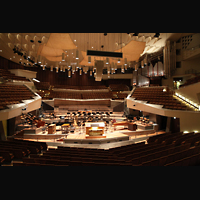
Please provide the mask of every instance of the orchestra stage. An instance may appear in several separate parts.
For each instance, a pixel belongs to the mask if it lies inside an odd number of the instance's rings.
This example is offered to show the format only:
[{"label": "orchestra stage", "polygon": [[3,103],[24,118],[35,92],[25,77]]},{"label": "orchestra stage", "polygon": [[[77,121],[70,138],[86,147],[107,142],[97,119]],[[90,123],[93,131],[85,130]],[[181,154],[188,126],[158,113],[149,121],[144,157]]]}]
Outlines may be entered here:
[{"label": "orchestra stage", "polygon": [[141,130],[131,131],[127,129],[123,129],[125,130],[118,130],[111,132],[109,132],[105,133],[106,138],[94,138],[90,139],[86,138],[86,134],[84,133],[73,133],[63,134],[62,135],[60,131],[58,131],[54,134],[43,133],[39,134],[26,134],[23,139],[28,140],[38,141],[45,142],[47,143],[49,147],[65,146],[87,148],[102,148],[104,149],[113,148],[117,146],[121,146],[138,142],[145,141],[150,137],[154,135],[161,134],[164,132],[156,132],[153,130]]},{"label": "orchestra stage", "polygon": [[[157,134],[162,134],[162,131],[158,131],[157,124],[146,122],[144,122],[144,119],[136,119],[129,121],[125,116],[124,118],[123,113],[105,113],[101,114],[97,112],[93,114],[92,111],[88,117],[86,112],[83,111],[79,113],[57,113],[53,115],[47,113],[43,114],[44,118],[38,122],[43,123],[43,125],[39,127],[32,125],[27,126],[26,123],[17,127],[24,132],[21,135],[21,139],[45,142],[50,146],[76,146],[85,148],[110,148],[114,146],[123,145],[145,141],[150,137]],[[89,119],[92,118],[92,121]]]}]

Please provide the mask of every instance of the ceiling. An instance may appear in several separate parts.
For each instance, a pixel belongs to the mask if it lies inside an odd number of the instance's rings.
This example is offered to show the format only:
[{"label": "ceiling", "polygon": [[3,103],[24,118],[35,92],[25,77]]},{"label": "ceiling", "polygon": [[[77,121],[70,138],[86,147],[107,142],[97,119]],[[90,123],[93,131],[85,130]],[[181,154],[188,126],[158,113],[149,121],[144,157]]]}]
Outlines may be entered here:
[{"label": "ceiling", "polygon": [[[48,67],[52,65],[56,68],[56,65],[67,65],[71,64],[80,63],[87,60],[86,55],[87,50],[112,51],[121,52],[127,56],[128,62],[135,61],[138,59],[138,55],[141,56],[146,53],[148,54],[156,52],[166,45],[165,44],[168,39],[175,41],[184,36],[192,34],[190,33],[160,33],[159,38],[154,37],[155,33],[139,33],[138,36],[133,36],[133,33],[128,34],[126,33],[108,33],[105,37],[104,33],[0,33],[0,56],[4,57],[13,61],[13,62],[20,63],[18,62],[26,63],[30,63],[18,54],[14,54],[13,49],[16,45],[19,49],[23,49],[23,53],[27,52],[34,58],[41,54],[44,63]],[[77,49],[79,53],[79,60],[76,59],[76,53]],[[66,54],[65,55],[65,61],[62,61],[62,53]],[[138,54],[134,58],[133,54]],[[83,62],[85,66],[88,62]],[[29,40],[33,40],[32,42]]]}]

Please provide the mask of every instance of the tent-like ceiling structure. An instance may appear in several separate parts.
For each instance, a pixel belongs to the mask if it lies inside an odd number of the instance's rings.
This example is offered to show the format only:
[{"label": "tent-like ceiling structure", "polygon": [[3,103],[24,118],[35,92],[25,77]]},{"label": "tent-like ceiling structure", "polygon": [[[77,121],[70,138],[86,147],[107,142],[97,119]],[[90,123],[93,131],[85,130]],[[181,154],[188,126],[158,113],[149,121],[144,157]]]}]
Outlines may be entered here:
[{"label": "tent-like ceiling structure", "polygon": [[69,34],[67,33],[51,33],[49,38],[47,44],[43,44],[39,46],[38,50],[37,55],[39,55],[43,56],[50,61],[62,61],[62,53],[64,53],[64,51],[73,49],[77,49],[76,45],[73,42]]},{"label": "tent-like ceiling structure", "polygon": [[145,42],[137,41],[132,41],[134,40],[131,41],[125,46],[120,49],[115,51],[116,52],[122,52],[123,54],[123,58],[127,58],[128,61],[135,61],[139,59],[140,58],[140,54],[142,54],[144,50],[146,42],[145,44]]},{"label": "tent-like ceiling structure", "polygon": [[67,33],[51,33],[46,46],[49,47],[57,49],[69,50],[70,49],[77,49],[76,45],[73,42],[69,34]]}]

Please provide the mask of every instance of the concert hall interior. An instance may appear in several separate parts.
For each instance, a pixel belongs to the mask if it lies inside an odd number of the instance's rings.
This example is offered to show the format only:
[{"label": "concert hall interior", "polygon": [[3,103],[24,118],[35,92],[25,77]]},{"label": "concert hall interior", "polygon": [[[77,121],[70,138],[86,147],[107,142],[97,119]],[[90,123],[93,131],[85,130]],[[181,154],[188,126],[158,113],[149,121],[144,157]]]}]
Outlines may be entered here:
[{"label": "concert hall interior", "polygon": [[200,61],[200,33],[0,33],[0,166],[7,166],[200,166],[200,161]]}]

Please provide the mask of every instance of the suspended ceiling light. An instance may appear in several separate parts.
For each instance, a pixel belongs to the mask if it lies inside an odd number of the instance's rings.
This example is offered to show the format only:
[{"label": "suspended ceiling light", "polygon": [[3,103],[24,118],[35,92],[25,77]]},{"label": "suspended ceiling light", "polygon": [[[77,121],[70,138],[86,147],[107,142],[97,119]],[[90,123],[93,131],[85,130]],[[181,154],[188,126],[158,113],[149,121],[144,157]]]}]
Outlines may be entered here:
[{"label": "suspended ceiling light", "polygon": [[80,51],[76,50],[76,59],[79,59],[79,52]]},{"label": "suspended ceiling light", "polygon": [[114,66],[115,66],[115,70],[117,70],[117,63],[115,63]]},{"label": "suspended ceiling light", "polygon": [[62,61],[65,61],[65,55],[66,54],[62,53]]},{"label": "suspended ceiling light", "polygon": [[124,67],[121,68],[121,73],[124,73]]},{"label": "suspended ceiling light", "polygon": [[91,63],[91,56],[89,56],[88,59],[88,63]]},{"label": "suspended ceiling light", "polygon": [[68,71],[68,77],[71,77],[71,71]]},{"label": "suspended ceiling light", "polygon": [[43,68],[44,64],[44,60],[42,60],[41,65]]},{"label": "suspended ceiling light", "polygon": [[51,70],[52,72],[53,70],[53,65],[50,66]]},{"label": "suspended ceiling light", "polygon": [[109,64],[109,58],[106,58],[106,64]]},{"label": "suspended ceiling light", "polygon": [[112,62],[111,65],[111,69],[114,70],[114,62]]},{"label": "suspended ceiling light", "polygon": [[124,64],[126,67],[127,63],[127,58],[124,58]]},{"label": "suspended ceiling light", "polygon": [[41,55],[38,55],[38,63],[41,63]]},{"label": "suspended ceiling light", "polygon": [[141,63],[141,67],[144,68],[144,60],[142,60]]},{"label": "suspended ceiling light", "polygon": [[120,59],[118,59],[118,63],[120,63]]},{"label": "suspended ceiling light", "polygon": [[82,75],[82,69],[79,70],[79,75]]}]

